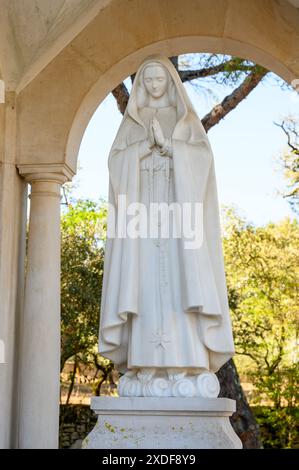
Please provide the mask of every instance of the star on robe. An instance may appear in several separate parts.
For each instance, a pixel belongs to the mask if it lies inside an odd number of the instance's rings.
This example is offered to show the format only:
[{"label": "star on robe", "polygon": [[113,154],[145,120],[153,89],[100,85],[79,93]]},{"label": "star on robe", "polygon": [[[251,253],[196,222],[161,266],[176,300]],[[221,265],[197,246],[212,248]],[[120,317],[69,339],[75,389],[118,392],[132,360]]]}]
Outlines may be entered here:
[{"label": "star on robe", "polygon": [[165,350],[167,349],[166,344],[166,343],[170,343],[171,341],[167,335],[161,330],[159,330],[155,333],[153,333],[153,336],[156,338],[150,341],[153,343],[156,343],[156,347],[160,346],[161,345]]}]

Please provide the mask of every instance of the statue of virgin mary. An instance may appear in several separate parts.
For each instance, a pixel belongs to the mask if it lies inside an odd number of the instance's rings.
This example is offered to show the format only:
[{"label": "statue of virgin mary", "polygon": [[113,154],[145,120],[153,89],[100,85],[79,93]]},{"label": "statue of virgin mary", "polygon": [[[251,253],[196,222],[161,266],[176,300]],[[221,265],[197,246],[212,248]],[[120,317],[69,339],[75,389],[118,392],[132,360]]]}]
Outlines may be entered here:
[{"label": "statue of virgin mary", "polygon": [[[218,201],[212,150],[202,124],[193,107],[176,70],[168,58],[156,55],[146,59],[137,71],[127,107],[108,158],[109,178],[109,211],[114,212],[116,216],[108,218],[108,222],[101,304],[99,351],[103,356],[112,360],[123,374],[119,384],[119,395],[124,396],[218,396],[219,385],[215,372],[234,355],[234,347],[228,305],[220,229]],[[160,228],[154,237],[116,236],[112,226],[118,218],[120,207],[120,196],[125,197],[126,207],[138,203],[149,210],[152,203],[171,205],[200,204],[202,208],[202,238],[200,246],[186,247],[184,236],[162,236]]]}]

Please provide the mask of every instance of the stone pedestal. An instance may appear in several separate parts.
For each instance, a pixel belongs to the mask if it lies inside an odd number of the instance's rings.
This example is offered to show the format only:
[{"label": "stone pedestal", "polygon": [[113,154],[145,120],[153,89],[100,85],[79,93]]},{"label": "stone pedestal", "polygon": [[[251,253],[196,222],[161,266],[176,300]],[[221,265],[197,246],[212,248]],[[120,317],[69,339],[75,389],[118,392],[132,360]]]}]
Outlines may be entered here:
[{"label": "stone pedestal", "polygon": [[197,397],[193,398],[158,397],[93,397],[91,403],[91,407],[99,417],[95,427],[83,442],[82,447],[86,449],[202,449],[242,449],[242,443],[234,431],[230,423],[229,418],[235,410],[235,400],[223,398],[206,399]]}]

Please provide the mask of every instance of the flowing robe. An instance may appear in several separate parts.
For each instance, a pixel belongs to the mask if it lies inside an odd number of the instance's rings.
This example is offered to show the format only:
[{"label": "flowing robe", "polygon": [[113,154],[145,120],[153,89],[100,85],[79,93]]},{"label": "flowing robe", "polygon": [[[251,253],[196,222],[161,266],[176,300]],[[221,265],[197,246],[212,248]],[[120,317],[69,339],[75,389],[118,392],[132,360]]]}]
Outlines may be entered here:
[{"label": "flowing robe", "polygon": [[[159,226],[157,238],[140,238],[139,269],[139,294],[138,315],[133,315],[130,319],[128,345],[128,369],[144,367],[177,367],[197,369],[209,369],[209,355],[200,338],[200,325],[195,311],[184,314],[181,291],[179,239],[172,237],[171,219],[169,223],[170,234],[169,238],[163,236],[163,228]],[[170,204],[175,201],[173,173],[172,154],[162,156],[156,148],[149,154],[145,145],[140,155],[140,201],[147,209],[147,225],[149,229],[150,217],[150,202]],[[145,108],[141,110],[140,115],[148,131],[150,121],[154,114],[160,123],[165,137],[171,142],[171,138],[176,122],[176,109],[170,106],[156,110],[152,108]],[[163,223],[163,212],[159,224]]]},{"label": "flowing robe", "polygon": [[170,110],[165,110],[167,118],[163,117],[163,108],[156,113],[165,134],[171,141],[171,157],[155,156],[156,163],[161,166],[161,171],[152,171],[154,184],[149,186],[148,171],[144,166],[150,156],[148,126],[147,121],[151,112],[144,107],[137,108],[137,89],[140,83],[142,70],[153,59],[149,58],[137,72],[127,108],[117,135],[110,152],[108,161],[109,173],[109,203],[115,210],[117,216],[120,211],[119,196],[125,195],[127,207],[138,202],[149,203],[147,198],[150,193],[164,202],[166,196],[163,164],[169,161],[169,198],[180,205],[199,203],[203,205],[203,242],[199,248],[185,249],[185,237],[169,240],[157,247],[152,239],[111,236],[110,228],[116,223],[116,233],[119,221],[108,218],[108,234],[106,242],[100,318],[99,353],[113,361],[123,373],[134,367],[160,367],[205,368],[214,373],[234,355],[234,347],[228,305],[220,229],[217,191],[212,150],[202,125],[194,110],[177,73],[169,60],[158,55],[153,58],[167,69],[173,81],[176,92],[176,115]]}]

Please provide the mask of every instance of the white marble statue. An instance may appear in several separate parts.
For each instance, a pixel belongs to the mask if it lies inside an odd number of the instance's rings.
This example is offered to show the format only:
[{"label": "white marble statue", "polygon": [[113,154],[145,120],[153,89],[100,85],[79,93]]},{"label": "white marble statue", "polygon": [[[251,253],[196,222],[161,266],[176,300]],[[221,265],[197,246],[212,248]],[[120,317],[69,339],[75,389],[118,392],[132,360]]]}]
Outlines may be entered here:
[{"label": "white marble statue", "polygon": [[[202,206],[202,244],[187,248],[185,236],[164,236],[161,232],[161,218],[155,237],[108,236],[106,246],[100,324],[99,353],[113,361],[124,375],[120,379],[119,396],[145,396],[218,397],[219,385],[215,372],[234,355],[234,348],[228,306],[219,220],[219,214],[213,156],[207,136],[173,65],[166,57],[151,56],[141,64],[136,74],[127,108],[111,150],[108,162],[110,179],[109,186],[109,202],[117,217],[121,207],[119,196],[126,196],[126,207],[140,202],[149,211],[151,203],[182,204]],[[108,232],[117,225],[114,218],[108,218]]]}]

